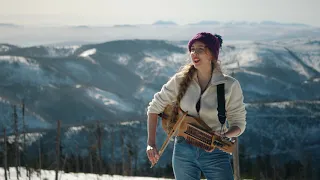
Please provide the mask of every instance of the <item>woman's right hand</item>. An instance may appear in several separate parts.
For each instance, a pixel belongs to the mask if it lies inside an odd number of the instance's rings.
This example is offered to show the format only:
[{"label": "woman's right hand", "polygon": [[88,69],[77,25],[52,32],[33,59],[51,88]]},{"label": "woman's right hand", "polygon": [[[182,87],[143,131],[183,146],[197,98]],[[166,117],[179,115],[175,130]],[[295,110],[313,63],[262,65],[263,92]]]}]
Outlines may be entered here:
[{"label": "woman's right hand", "polygon": [[152,165],[156,164],[160,157],[158,153],[158,151],[155,145],[148,145],[146,151],[149,161],[153,164]]},{"label": "woman's right hand", "polygon": [[156,135],[157,121],[158,115],[154,113],[149,113],[148,116],[148,130],[147,147],[146,152],[149,160],[152,164],[152,166],[157,163],[157,162],[160,157],[159,155],[155,143],[156,145]]}]

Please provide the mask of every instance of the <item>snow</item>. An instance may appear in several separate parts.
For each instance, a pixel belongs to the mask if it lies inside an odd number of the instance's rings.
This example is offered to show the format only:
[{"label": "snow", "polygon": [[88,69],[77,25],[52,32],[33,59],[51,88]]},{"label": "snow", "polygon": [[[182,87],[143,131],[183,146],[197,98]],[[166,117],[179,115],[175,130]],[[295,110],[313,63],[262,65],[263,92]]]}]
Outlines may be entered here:
[{"label": "snow", "polygon": [[119,64],[126,65],[128,65],[129,61],[131,58],[129,55],[118,55],[117,62],[118,60]]},{"label": "snow", "polygon": [[[34,60],[33,59],[16,56],[0,56],[0,62],[6,62],[2,66],[6,65],[8,66],[7,73],[5,71],[4,73],[6,80],[7,83],[9,82],[13,84],[16,83],[29,82],[35,84],[35,85],[48,86],[51,84],[72,84],[72,83],[71,79],[65,78],[67,79],[59,79],[53,76],[49,76],[40,68],[38,63]],[[3,84],[4,82],[0,82],[0,85],[7,85],[9,84]]]},{"label": "snow", "polygon": [[123,111],[128,112],[133,112],[134,110],[134,105],[131,104],[124,101],[119,97],[117,95],[110,92],[104,91],[98,88],[88,88],[86,91],[88,96],[92,97],[91,98],[104,105],[110,107]]},{"label": "snow", "polygon": [[84,126],[81,126],[77,127],[70,127],[66,133],[65,134],[67,137],[71,137],[72,135],[76,134],[85,128]]},{"label": "snow", "polygon": [[131,126],[135,124],[139,124],[141,122],[139,121],[130,121],[126,122],[122,122],[119,124],[123,125],[127,125]]},{"label": "snow", "polygon": [[[236,57],[236,59],[240,62],[242,63],[240,65],[243,67],[248,67],[252,66],[251,67],[259,64],[261,60],[260,61],[257,55],[257,49],[255,48],[248,48],[250,49],[246,49],[240,52]],[[235,66],[234,68],[236,68]]]},{"label": "snow", "polygon": [[264,104],[270,107],[276,107],[280,109],[284,109],[291,105],[293,105],[289,102],[273,102],[275,103],[270,103]]},{"label": "snow", "polygon": [[148,56],[144,58],[144,62],[141,63],[149,63],[154,65],[155,66],[159,66],[162,68],[174,65],[174,66],[178,66],[188,62],[188,56],[187,54],[171,53],[167,52],[167,54],[164,54],[164,52],[161,52],[165,55],[161,55],[161,53],[151,53],[143,52]]},{"label": "snow", "polygon": [[161,67],[164,67],[166,63],[164,62],[160,59],[159,59],[152,57],[145,57],[144,60],[146,63],[155,63],[155,66],[157,66],[157,65]]},{"label": "snow", "polygon": [[139,91],[136,92],[134,96],[136,98],[141,99],[146,102],[151,100],[153,96],[156,92],[155,90],[148,88],[144,86],[140,88]]},{"label": "snow", "polygon": [[18,56],[8,56],[4,55],[6,56],[0,56],[0,62],[3,61],[5,61],[11,64],[15,63],[19,63],[30,67],[31,68],[35,69],[39,69],[38,63],[37,65],[35,61],[33,61],[33,60]]},{"label": "snow", "polygon": [[90,56],[95,54],[97,52],[96,48],[92,48],[94,49],[85,50],[87,51],[82,52],[79,56],[84,58],[85,59],[89,61],[93,64],[97,64],[97,62],[91,57]]},{"label": "snow", "polygon": [[56,46],[54,47],[45,47],[45,48],[47,51],[49,57],[66,57],[71,55],[74,54],[75,50],[79,48],[81,46],[69,46],[63,47],[65,46],[60,47]]},{"label": "snow", "polygon": [[94,48],[92,49],[87,50],[83,52],[78,56],[85,57],[92,55],[96,53],[96,49]]},{"label": "snow", "polygon": [[[27,133],[25,134],[26,140],[25,139],[26,146],[30,146],[31,144],[35,142],[43,136],[42,134],[38,133]],[[8,136],[7,139],[9,143],[13,143],[15,140],[15,136],[11,135],[13,136]],[[24,135],[20,135],[22,136],[18,137],[17,141],[21,143],[21,144],[24,143]],[[0,142],[3,142],[3,139],[0,139]],[[1,151],[1,147],[0,149]]]},{"label": "snow", "polygon": [[[105,174],[100,176],[96,174],[74,173],[65,173],[60,171],[59,174],[59,180],[167,180],[164,178],[142,177],[127,176],[113,175],[109,175]],[[55,179],[55,171],[51,170],[41,170],[41,179],[40,178],[40,173],[35,172],[33,173],[31,178],[30,179],[35,180],[42,180],[46,179],[51,180]],[[10,180],[16,180],[16,171],[14,167],[10,167],[9,172],[10,170]],[[21,173],[21,177],[19,179],[25,180],[29,179],[26,175],[26,171],[24,168],[20,168]],[[3,168],[0,168],[0,180],[5,180],[5,177]]]},{"label": "snow", "polygon": [[0,52],[6,52],[10,50],[10,47],[9,47],[5,45],[0,45]]},{"label": "snow", "polygon": [[3,103],[9,104],[10,102],[5,99],[2,97],[0,97],[0,102]]},{"label": "snow", "polygon": [[245,70],[252,67],[255,69],[258,68],[262,70],[261,75],[265,74],[264,67],[269,68],[274,68],[274,67],[285,70],[294,71],[302,77],[309,79],[317,75],[313,72],[320,72],[320,62],[319,53],[320,48],[313,46],[304,44],[308,41],[297,39],[289,39],[291,40],[274,41],[266,42],[254,42],[242,44],[238,44],[235,46],[225,46],[221,52],[220,59],[222,63],[222,68],[227,70],[236,69],[244,71],[247,73],[250,72]]},{"label": "snow", "polygon": [[[148,82],[154,81],[155,76],[161,76],[168,77],[172,75],[183,65],[188,63],[188,56],[187,54],[175,53],[170,53],[166,51],[159,51],[153,52],[143,51],[146,56],[146,57],[137,63],[137,68],[135,69],[135,73],[141,77],[141,79],[142,79]],[[149,75],[152,74],[152,76]]]}]

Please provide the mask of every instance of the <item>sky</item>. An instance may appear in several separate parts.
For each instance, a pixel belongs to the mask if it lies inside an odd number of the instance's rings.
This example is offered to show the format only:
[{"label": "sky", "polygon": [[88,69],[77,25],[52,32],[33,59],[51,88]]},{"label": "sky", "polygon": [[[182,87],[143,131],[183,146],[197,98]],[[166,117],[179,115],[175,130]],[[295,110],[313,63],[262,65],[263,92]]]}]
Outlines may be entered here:
[{"label": "sky", "polygon": [[8,23],[26,25],[104,25],[127,24],[151,24],[158,20],[173,21],[179,24],[185,24],[198,22],[204,20],[220,21],[224,22],[233,21],[247,21],[252,22],[271,21],[275,21],[283,23],[300,23],[320,27],[320,0],[0,0],[0,23]]}]

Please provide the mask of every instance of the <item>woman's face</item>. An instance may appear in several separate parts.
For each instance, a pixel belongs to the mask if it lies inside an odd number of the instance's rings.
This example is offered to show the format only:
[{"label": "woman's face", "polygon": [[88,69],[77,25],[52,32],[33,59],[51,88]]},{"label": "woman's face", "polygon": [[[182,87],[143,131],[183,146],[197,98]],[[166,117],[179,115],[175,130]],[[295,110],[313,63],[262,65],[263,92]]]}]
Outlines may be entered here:
[{"label": "woman's face", "polygon": [[191,45],[190,54],[192,61],[192,62],[196,69],[206,67],[206,68],[211,67],[211,63],[213,59],[213,57],[210,51],[205,45],[205,44],[199,41],[195,41],[192,46]]}]

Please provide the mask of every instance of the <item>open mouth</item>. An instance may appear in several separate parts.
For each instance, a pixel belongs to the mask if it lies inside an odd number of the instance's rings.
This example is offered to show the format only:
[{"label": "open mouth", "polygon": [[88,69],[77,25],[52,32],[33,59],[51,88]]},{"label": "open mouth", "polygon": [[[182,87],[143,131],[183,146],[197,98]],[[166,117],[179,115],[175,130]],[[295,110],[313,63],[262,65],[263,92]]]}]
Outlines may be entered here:
[{"label": "open mouth", "polygon": [[193,59],[194,63],[198,63],[200,60],[201,59]]}]

